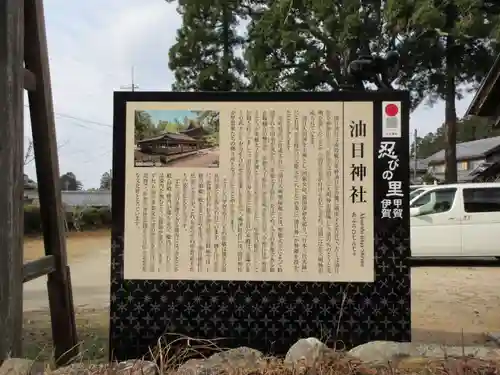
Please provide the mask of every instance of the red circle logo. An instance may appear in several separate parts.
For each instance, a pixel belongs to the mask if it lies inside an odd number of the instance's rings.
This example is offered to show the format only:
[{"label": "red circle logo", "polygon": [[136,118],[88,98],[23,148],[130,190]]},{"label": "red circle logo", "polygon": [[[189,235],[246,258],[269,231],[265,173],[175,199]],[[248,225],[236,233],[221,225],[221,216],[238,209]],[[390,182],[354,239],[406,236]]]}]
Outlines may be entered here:
[{"label": "red circle logo", "polygon": [[398,106],[394,104],[388,104],[387,106],[386,104],[385,111],[386,115],[390,117],[393,117],[397,115],[399,111]]}]

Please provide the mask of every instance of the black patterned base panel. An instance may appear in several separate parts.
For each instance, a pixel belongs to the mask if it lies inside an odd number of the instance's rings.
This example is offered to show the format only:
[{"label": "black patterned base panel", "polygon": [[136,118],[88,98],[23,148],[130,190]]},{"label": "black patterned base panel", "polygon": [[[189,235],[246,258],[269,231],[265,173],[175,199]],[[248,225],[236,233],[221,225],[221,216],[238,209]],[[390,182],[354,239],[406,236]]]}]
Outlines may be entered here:
[{"label": "black patterned base panel", "polygon": [[148,352],[148,348],[156,345],[159,337],[165,333],[205,338],[228,338],[216,343],[222,347],[248,346],[269,353],[284,354],[294,342],[303,337],[315,336],[337,347],[349,348],[372,340],[410,341],[411,335],[410,292],[409,266],[400,260],[409,250],[408,243],[399,239],[408,237],[408,233],[389,233],[376,238],[376,282],[349,284],[317,283],[161,281],[125,281],[120,279],[122,250],[120,239],[114,239],[112,272],[115,277],[112,282],[111,323],[111,340],[115,359],[137,358]]},{"label": "black patterned base panel", "polygon": [[[123,279],[123,213],[125,171],[124,166],[124,144],[125,102],[143,101],[194,100],[188,96],[198,93],[172,93],[123,92],[115,94],[115,116],[113,175],[113,242],[111,266],[110,351],[112,360],[121,360],[141,357],[149,352],[150,347],[155,347],[162,336],[175,340],[182,335],[194,338],[216,339],[219,347],[231,347],[248,346],[269,354],[282,355],[300,338],[313,336],[339,348],[348,348],[374,340],[411,341],[411,294],[409,258],[410,254],[408,204],[409,181],[408,164],[408,108],[403,110],[403,133],[394,150],[398,154],[401,167],[394,172],[394,179],[402,182],[405,193],[402,208],[402,219],[383,219],[381,203],[387,196],[387,182],[381,177],[388,164],[387,160],[377,159],[374,164],[375,176],[379,176],[375,184],[375,265],[376,279],[374,283],[243,282],[205,281],[148,281]],[[400,93],[381,96],[374,107],[375,145],[378,149],[382,141],[380,128],[381,100],[407,101],[407,96]],[[343,93],[341,100],[373,100],[373,95],[352,93],[350,99]],[[216,97],[199,96],[195,100],[224,100],[220,94]],[[304,93],[298,93],[296,98],[290,92],[290,101],[300,100]],[[232,100],[233,92],[225,100]]]}]

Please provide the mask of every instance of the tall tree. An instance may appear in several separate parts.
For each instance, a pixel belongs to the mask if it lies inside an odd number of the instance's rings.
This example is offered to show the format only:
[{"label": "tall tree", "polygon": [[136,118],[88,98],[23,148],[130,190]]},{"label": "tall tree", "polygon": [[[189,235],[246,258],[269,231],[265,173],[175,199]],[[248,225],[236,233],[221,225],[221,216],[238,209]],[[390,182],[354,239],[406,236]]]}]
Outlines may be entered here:
[{"label": "tall tree", "polygon": [[100,190],[111,190],[112,186],[112,170],[111,170],[103,173],[100,180]]},{"label": "tall tree", "polygon": [[243,60],[236,55],[236,50],[243,46],[244,38],[236,33],[242,14],[238,0],[179,0],[178,12],[182,17],[182,26],[177,32],[176,42],[169,51],[169,68],[174,71],[175,79],[172,89],[182,91],[202,90],[200,91],[238,90],[245,86],[242,77],[245,70]]},{"label": "tall tree", "polygon": [[62,190],[67,191],[79,191],[83,189],[83,185],[76,177],[73,172],[69,172],[64,174],[60,177],[60,186]]},{"label": "tall tree", "polygon": [[399,82],[402,86],[410,90],[415,104],[426,98],[431,105],[440,98],[445,101],[445,153],[446,167],[445,178],[446,182],[457,182],[456,152],[457,132],[457,118],[455,102],[462,97],[464,86],[476,87],[490,68],[495,54],[495,45],[491,38],[498,33],[498,11],[486,1],[478,0],[387,0],[386,13],[388,22],[387,27],[391,35],[398,38],[399,47],[406,61]]},{"label": "tall tree", "polygon": [[220,126],[219,124],[220,120],[220,113],[217,111],[203,110],[205,111],[194,111],[197,115],[197,121],[199,125],[203,127],[207,130],[218,133]]},{"label": "tall tree", "polygon": [[145,111],[139,110],[135,112],[135,116],[134,120],[135,124],[135,141],[139,140],[157,135],[159,131],[154,124],[150,114]]},{"label": "tall tree", "polygon": [[375,0],[362,1],[358,0],[345,0],[341,2],[335,2],[320,0],[289,0],[287,1],[269,1],[269,5],[257,4],[253,13],[248,32],[249,44],[246,53],[251,87],[256,90],[338,90],[344,82],[348,64],[360,54],[370,54],[370,52],[384,52],[390,44],[382,33],[382,2]]},{"label": "tall tree", "polygon": [[[500,129],[494,129],[490,120],[476,117],[465,119],[459,119],[457,122],[457,134],[456,138],[458,143],[467,142],[480,139],[500,136]],[[446,149],[446,124],[443,124],[434,132],[429,133],[422,137],[417,137],[417,158],[422,159],[426,158],[441,150]],[[415,151],[415,141],[413,141],[410,146],[410,154],[413,155]]]}]

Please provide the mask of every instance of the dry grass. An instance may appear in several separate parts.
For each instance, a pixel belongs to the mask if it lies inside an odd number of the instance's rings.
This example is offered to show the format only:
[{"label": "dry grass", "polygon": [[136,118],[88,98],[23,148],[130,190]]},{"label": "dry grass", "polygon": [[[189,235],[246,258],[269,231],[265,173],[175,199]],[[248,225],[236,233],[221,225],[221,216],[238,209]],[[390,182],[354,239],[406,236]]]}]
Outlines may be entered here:
[{"label": "dry grass", "polygon": [[[205,368],[201,359],[205,359],[202,353],[223,351],[215,341],[190,339],[186,337],[179,337],[178,341],[185,344],[182,350],[174,349],[176,339],[170,346],[163,346],[159,343],[158,347],[150,352],[154,360],[145,364],[161,374],[182,375],[210,374],[215,375],[498,375],[500,371],[500,361],[476,359],[464,356],[460,357],[426,358],[422,357],[404,357],[388,363],[376,364],[364,363],[358,359],[351,357],[344,352],[329,352],[321,361],[307,365],[300,363],[292,367],[284,363],[283,359],[274,357],[246,360],[242,357],[226,358],[212,361]],[[141,368],[144,364],[143,360],[138,360],[133,363],[129,363],[127,368],[128,372],[124,372],[123,364],[93,364],[86,362],[83,358],[79,358],[72,366],[73,370],[87,369],[86,375],[117,374],[120,368],[120,374],[142,374]],[[53,364],[45,363],[46,374],[53,373]],[[66,374],[59,369],[57,375]],[[184,363],[188,364],[179,368]],[[132,368],[137,371],[132,372]]]},{"label": "dry grass", "polygon": [[[101,363],[107,361],[108,357],[108,341],[109,313],[108,309],[76,309],[75,313],[78,338],[81,344],[81,360],[96,363]],[[24,312],[23,337],[23,349],[24,357],[31,359],[36,359],[42,361],[51,361],[53,354],[52,337],[50,315],[49,310]]]},{"label": "dry grass", "polygon": [[[331,352],[321,363],[313,364],[314,369],[303,365],[292,368],[284,364],[282,359],[271,357],[249,362],[240,356],[228,361],[214,361],[218,366],[197,373],[207,373],[218,375],[379,375],[500,375],[500,361],[489,361],[466,357],[447,357],[444,350],[443,358],[402,357],[394,362],[381,365],[366,364],[339,351]],[[116,374],[116,369],[110,369],[110,365],[106,364],[108,356],[108,311],[104,309],[81,309],[76,311],[78,335],[81,343],[81,354],[72,367],[89,369],[88,374]],[[169,345],[164,344],[164,340],[159,340],[156,348],[151,350],[150,355],[154,360],[160,374],[193,375],[202,363],[198,360],[210,353],[216,353],[227,349],[218,346],[217,341],[201,340],[178,336],[169,338]],[[38,362],[44,362],[47,369],[46,374],[52,373],[54,366],[49,315],[47,311],[25,312],[24,335],[23,340],[25,357],[34,359]],[[179,366],[192,359],[188,366],[179,371]],[[136,366],[140,366],[142,361],[137,361]],[[59,370],[58,375],[63,374]]]},{"label": "dry grass", "polygon": [[[111,237],[110,230],[102,230],[79,232],[70,232],[67,236],[67,252],[69,261],[80,259],[88,253],[89,249],[102,249],[110,246]],[[25,262],[37,259],[45,255],[44,250],[43,238],[40,236],[38,237],[25,237],[24,242],[24,260]]]}]

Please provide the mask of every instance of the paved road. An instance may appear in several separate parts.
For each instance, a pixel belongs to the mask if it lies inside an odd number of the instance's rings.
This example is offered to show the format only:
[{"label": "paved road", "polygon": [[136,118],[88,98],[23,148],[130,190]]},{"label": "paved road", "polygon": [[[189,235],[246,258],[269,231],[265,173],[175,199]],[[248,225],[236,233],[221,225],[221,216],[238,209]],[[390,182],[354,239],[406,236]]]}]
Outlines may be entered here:
[{"label": "paved road", "polygon": [[212,148],[214,149],[205,150],[201,151],[194,155],[179,159],[171,162],[166,165],[169,167],[185,167],[189,168],[192,167],[205,168],[218,161],[220,153],[218,148]]}]

